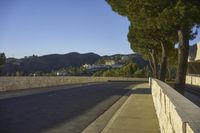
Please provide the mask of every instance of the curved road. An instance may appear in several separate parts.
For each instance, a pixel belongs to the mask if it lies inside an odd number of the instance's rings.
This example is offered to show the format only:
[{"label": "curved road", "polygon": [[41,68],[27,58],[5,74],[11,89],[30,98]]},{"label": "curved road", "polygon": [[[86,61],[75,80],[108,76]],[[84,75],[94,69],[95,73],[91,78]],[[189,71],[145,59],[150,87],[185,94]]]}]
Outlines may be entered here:
[{"label": "curved road", "polygon": [[13,97],[9,97],[1,98],[2,96],[0,94],[0,133],[42,133],[46,132],[59,133],[76,133],[80,132],[113,104],[124,94],[128,91],[127,87],[134,84],[134,82],[107,82],[109,83],[92,84],[72,87],[68,86],[54,87],[54,89],[50,88],[44,88],[50,91],[40,91],[32,93],[31,90],[23,92],[16,92],[20,94]]}]

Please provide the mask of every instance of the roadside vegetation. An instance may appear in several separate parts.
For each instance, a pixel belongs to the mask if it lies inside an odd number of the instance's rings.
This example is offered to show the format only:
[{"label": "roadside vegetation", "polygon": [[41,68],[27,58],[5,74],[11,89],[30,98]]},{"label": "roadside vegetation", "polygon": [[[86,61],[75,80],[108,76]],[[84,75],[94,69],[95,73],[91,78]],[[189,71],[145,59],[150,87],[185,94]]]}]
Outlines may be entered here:
[{"label": "roadside vegetation", "polygon": [[147,76],[145,75],[140,74],[144,71],[143,68],[147,68],[149,69],[148,61],[144,60],[142,56],[141,55],[136,53],[132,54],[129,54],[125,55],[119,54],[108,56],[100,56],[96,54],[92,53],[87,54],[69,53],[68,54],[62,55],[55,55],[57,54],[50,55],[38,56],[34,55],[29,57],[25,57],[20,59],[11,58],[7,58],[5,64],[5,57],[4,59],[4,63],[2,60],[2,70],[1,75],[4,76],[114,76],[114,75],[118,77],[121,76],[131,77],[136,76]]},{"label": "roadside vegetation", "polygon": [[130,62],[132,63],[129,63],[120,68],[115,69],[111,69],[107,70],[97,71],[97,72],[93,74],[93,76],[97,76],[110,77],[145,77],[145,79],[148,75],[147,72],[149,71],[145,70],[149,68],[148,67],[142,68],[140,68],[136,63]]},{"label": "roadside vegetation", "polygon": [[2,66],[5,62],[6,61],[6,57],[4,53],[0,53],[0,72],[1,74]]},{"label": "roadside vegetation", "polygon": [[[197,34],[197,30],[200,24],[200,2],[197,0],[148,0],[106,0],[111,7],[116,12],[120,15],[127,17],[130,22],[128,37],[132,49],[136,52],[143,54],[149,61],[153,75],[153,77],[158,78],[163,81],[165,81],[167,76],[167,70],[175,66],[176,67],[176,71],[175,88],[179,89],[184,87],[187,68],[187,62],[189,50],[189,41],[195,38]],[[175,44],[178,44],[178,49],[175,49]]]}]

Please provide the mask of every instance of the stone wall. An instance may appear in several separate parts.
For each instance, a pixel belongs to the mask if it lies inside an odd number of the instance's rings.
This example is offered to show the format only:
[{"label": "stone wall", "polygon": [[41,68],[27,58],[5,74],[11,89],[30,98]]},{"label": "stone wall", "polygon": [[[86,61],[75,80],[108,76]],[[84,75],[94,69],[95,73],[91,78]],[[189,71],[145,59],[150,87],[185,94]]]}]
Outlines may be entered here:
[{"label": "stone wall", "polygon": [[191,75],[187,75],[186,78],[186,84],[188,84],[193,85],[200,86],[200,76]]},{"label": "stone wall", "polygon": [[200,108],[187,99],[172,88],[166,84],[156,79],[151,79],[150,81],[150,85],[152,89],[152,93],[154,104],[159,122],[161,133],[200,133]]},{"label": "stone wall", "polygon": [[44,87],[51,86],[55,86],[71,84],[91,83],[94,82],[105,82],[109,80],[115,80],[120,81],[118,80],[129,81],[136,80],[141,81],[146,79],[129,78],[105,77],[71,77],[63,76],[47,77],[43,76],[41,77],[37,76],[35,77],[0,77],[0,91],[6,91],[22,89],[33,88]]}]

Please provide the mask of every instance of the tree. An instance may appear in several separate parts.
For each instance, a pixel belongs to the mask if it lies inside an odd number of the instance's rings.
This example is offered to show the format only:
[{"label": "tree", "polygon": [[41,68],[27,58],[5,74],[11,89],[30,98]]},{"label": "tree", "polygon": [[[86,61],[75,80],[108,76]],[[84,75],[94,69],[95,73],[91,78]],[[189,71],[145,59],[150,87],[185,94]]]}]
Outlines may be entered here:
[{"label": "tree", "polygon": [[178,61],[177,63],[178,53],[178,49],[176,48],[174,48],[169,51],[169,55],[167,67],[167,71],[168,71],[167,75],[167,79],[170,80],[177,78],[176,77],[176,68]]},{"label": "tree", "polygon": [[[164,35],[168,35],[166,36],[170,38],[172,37],[170,33],[175,34],[173,33],[178,33],[179,46],[178,65],[176,81],[176,85],[179,87],[183,87],[185,83],[185,78],[187,67],[187,63],[189,44],[189,39],[191,39],[195,37],[195,33],[192,33],[192,29],[195,25],[198,29],[198,25],[200,24],[200,3],[196,0],[189,0],[191,1],[185,0],[148,0],[150,1],[144,0],[107,0],[107,2],[111,5],[112,9],[121,15],[126,16],[127,16],[130,22],[134,25],[139,26],[136,24],[144,24],[144,23],[150,27],[155,27],[161,30],[158,31],[164,31]],[[165,53],[163,51],[163,58]],[[162,58],[165,60],[167,59]]]},{"label": "tree", "polygon": [[1,68],[4,63],[5,63],[6,59],[6,57],[4,53],[0,53],[0,71],[1,73]]},{"label": "tree", "polygon": [[[142,46],[144,42],[147,45],[152,45],[160,48],[162,52],[161,57],[162,57],[160,61],[160,71],[159,78],[164,81],[165,81],[165,77],[167,70],[167,65],[168,49],[173,46],[176,40],[175,35],[174,37],[175,31],[172,29],[163,27],[158,18],[159,17],[157,13],[164,9],[164,5],[167,3],[157,1],[158,3],[156,4],[152,2],[156,2],[156,0],[148,1],[143,0],[134,2],[129,0],[125,0],[127,1],[124,3],[128,3],[128,6],[123,5],[123,6],[118,5],[123,3],[121,2],[111,0],[109,1],[107,2],[111,2],[115,11],[119,11],[119,14],[124,15],[126,15],[129,19],[131,23],[130,27],[134,27],[134,31],[131,33],[135,32],[137,40],[141,40],[140,42]],[[134,45],[135,41],[134,43],[132,40],[131,45]],[[125,10],[122,10],[121,7],[126,8]],[[154,49],[150,51],[154,52]],[[119,8],[121,10],[116,10]]]},{"label": "tree", "polygon": [[130,62],[124,65],[123,67],[119,68],[114,68],[106,70],[98,71],[97,72],[93,74],[93,76],[97,76],[112,77],[146,77],[147,74],[146,74],[144,70],[146,68],[140,68],[137,64],[132,61],[133,62]]},{"label": "tree", "polygon": [[0,53],[0,66],[4,64],[6,59],[6,57],[4,53]]},{"label": "tree", "polygon": [[[185,81],[185,77],[187,69],[187,63],[189,51],[189,40],[194,38],[196,35],[196,33],[193,33],[192,30],[193,27],[197,26],[197,29],[200,22],[200,15],[199,17],[200,11],[200,4],[195,1],[191,0],[192,1],[180,0],[173,4],[174,9],[177,14],[174,15],[178,16],[177,18],[177,23],[173,24],[177,29],[179,42],[178,55],[178,66],[176,78],[176,86],[175,86],[177,89],[182,90],[183,87],[184,89]],[[172,15],[171,17],[173,17]]]},{"label": "tree", "polygon": [[[157,62],[155,58],[155,50],[154,48],[161,47],[162,54],[161,54],[160,73],[159,78],[164,81],[167,69],[167,54],[168,50],[167,49],[168,45],[173,45],[173,43],[171,43],[171,37],[172,35],[168,37],[166,34],[173,33],[173,32],[166,28],[162,29],[158,21],[156,12],[161,10],[163,8],[157,7],[156,8],[155,4],[153,5],[152,1],[137,1],[133,3],[133,1],[127,0],[128,1],[124,2],[128,4],[128,6],[123,5],[123,6],[118,4],[122,4],[122,2],[114,1],[110,0],[111,4],[113,4],[114,8],[114,10],[119,8],[121,10],[115,10],[118,11],[123,15],[126,15],[129,19],[131,23],[131,26],[135,35],[135,38],[137,38],[137,40],[140,40],[140,45],[144,45],[148,46],[146,51],[148,52],[149,51],[151,56],[152,56],[153,65],[151,65],[153,69],[154,77],[158,77],[157,70],[157,66],[156,64]],[[134,41],[130,41],[132,46],[133,44],[134,46],[135,40],[131,39]],[[121,7],[126,8],[125,10],[122,10]],[[129,40],[131,40],[130,37],[130,31],[129,34]],[[152,44],[153,46],[154,47],[152,50]]]},{"label": "tree", "polygon": [[[150,61],[150,65],[154,74],[154,77],[157,78],[158,76],[156,76],[158,72],[157,71],[158,62],[160,62],[160,71],[159,75],[160,80],[165,81],[165,77],[167,70],[167,66],[168,56],[172,56],[167,54],[169,53],[169,52],[174,50],[174,45],[176,41],[176,39],[175,32],[171,31],[172,32],[170,36],[168,34],[171,32],[168,30],[162,30],[156,27],[152,28],[147,27],[146,24],[143,24],[142,27],[140,25],[139,27],[132,24],[131,24],[129,28],[128,39],[131,45],[131,47],[134,51],[142,53],[143,55],[148,57]],[[157,58],[157,57],[161,57],[162,58]]]},{"label": "tree", "polygon": [[152,72],[153,72],[153,76],[154,78],[158,78],[158,57],[160,49],[157,48],[155,44],[150,42],[151,41],[143,41],[145,40],[140,38],[142,37],[142,38],[145,36],[140,34],[144,32],[138,32],[138,30],[136,29],[134,29],[134,27],[130,25],[129,28],[128,39],[131,45],[131,48],[136,52],[138,52],[144,55],[142,56],[150,61],[149,62]]}]

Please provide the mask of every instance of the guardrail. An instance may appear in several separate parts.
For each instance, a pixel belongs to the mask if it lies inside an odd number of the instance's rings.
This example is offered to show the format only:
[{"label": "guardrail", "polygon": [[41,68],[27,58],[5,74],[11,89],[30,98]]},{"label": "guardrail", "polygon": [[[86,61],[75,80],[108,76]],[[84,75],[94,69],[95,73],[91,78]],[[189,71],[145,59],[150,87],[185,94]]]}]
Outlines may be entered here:
[{"label": "guardrail", "polygon": [[168,85],[167,84],[156,79],[150,79],[150,86],[152,89],[152,93],[154,104],[160,127],[161,133],[200,133],[200,108],[187,99],[172,88]]},{"label": "guardrail", "polygon": [[111,77],[87,77],[69,76],[41,76],[31,77],[27,77],[23,76],[25,77],[0,77],[0,92],[3,91],[17,90],[22,89],[35,88],[42,87],[55,86],[71,84],[76,84],[89,83],[98,82],[117,81],[147,81],[147,79],[135,78],[129,78]]}]

